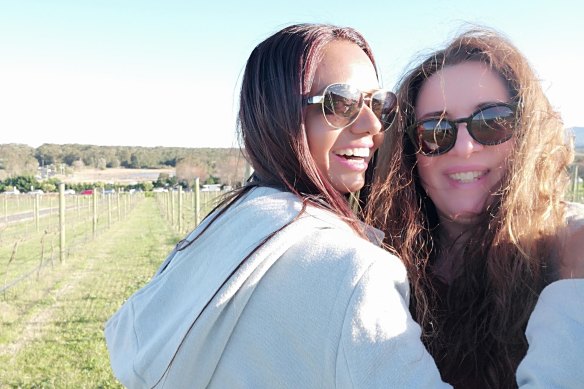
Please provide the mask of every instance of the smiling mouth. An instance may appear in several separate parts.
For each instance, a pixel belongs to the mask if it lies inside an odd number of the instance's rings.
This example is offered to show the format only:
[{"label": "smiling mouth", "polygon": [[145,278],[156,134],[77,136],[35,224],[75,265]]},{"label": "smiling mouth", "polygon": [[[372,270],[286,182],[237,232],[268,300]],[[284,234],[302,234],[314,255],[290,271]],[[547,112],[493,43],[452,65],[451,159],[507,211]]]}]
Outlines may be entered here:
[{"label": "smiling mouth", "polygon": [[370,149],[368,148],[354,148],[350,149],[343,149],[335,151],[334,154],[343,158],[348,159],[359,159],[359,160],[368,158],[370,155]]},{"label": "smiling mouth", "polygon": [[474,182],[478,180],[486,174],[488,172],[482,171],[472,171],[470,172],[462,172],[450,174],[447,176],[451,179],[457,181],[461,183],[470,183]]}]

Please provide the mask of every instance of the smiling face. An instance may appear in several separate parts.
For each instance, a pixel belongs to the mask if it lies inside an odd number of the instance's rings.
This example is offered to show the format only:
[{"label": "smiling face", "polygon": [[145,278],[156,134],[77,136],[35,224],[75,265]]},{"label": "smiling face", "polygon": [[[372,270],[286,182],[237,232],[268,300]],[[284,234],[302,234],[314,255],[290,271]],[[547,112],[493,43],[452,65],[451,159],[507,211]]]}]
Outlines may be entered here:
[{"label": "smiling face", "polygon": [[[307,106],[305,120],[306,131],[310,152],[322,174],[328,177],[334,188],[342,193],[354,192],[362,188],[364,184],[364,173],[374,152],[381,144],[383,135],[379,133],[382,125],[367,105],[362,108],[357,118],[353,123],[346,127],[338,129],[330,126],[325,119],[321,104]],[[324,51],[324,55],[316,71],[314,80],[309,96],[320,96],[328,85],[336,83],[345,83],[357,88],[364,92],[368,92],[379,88],[375,70],[369,58],[361,48],[353,43],[345,41],[336,41],[329,44]]]},{"label": "smiling face", "polygon": [[[417,153],[417,167],[422,185],[436,207],[442,222],[449,221],[455,223],[444,223],[443,225],[462,225],[472,222],[489,204],[492,193],[500,187],[500,181],[505,173],[506,163],[513,148],[513,141],[508,141],[498,145],[488,146],[482,145],[470,137],[465,123],[458,124],[458,134],[454,147],[444,154],[437,156],[425,156]],[[510,98],[506,85],[497,73],[481,62],[471,61],[446,67],[434,74],[424,82],[416,102],[416,116],[417,120],[440,116],[453,120],[466,117],[488,103],[509,102]]]}]

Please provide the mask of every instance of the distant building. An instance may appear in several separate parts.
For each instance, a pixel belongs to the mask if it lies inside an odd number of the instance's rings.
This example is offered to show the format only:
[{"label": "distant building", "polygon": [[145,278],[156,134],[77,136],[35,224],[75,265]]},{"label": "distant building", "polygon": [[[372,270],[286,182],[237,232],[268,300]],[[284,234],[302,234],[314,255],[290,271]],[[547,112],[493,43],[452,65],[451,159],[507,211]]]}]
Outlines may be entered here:
[{"label": "distant building", "polygon": [[11,190],[3,192],[4,194],[9,195],[13,195],[20,194],[20,190],[19,192],[18,188],[15,187]]},{"label": "distant building", "polygon": [[39,165],[38,170],[37,178],[42,180],[50,178],[55,175],[55,174],[51,166],[40,166]]},{"label": "distant building", "polygon": [[221,184],[203,184],[202,187],[201,191],[208,192],[212,192],[221,191]]}]

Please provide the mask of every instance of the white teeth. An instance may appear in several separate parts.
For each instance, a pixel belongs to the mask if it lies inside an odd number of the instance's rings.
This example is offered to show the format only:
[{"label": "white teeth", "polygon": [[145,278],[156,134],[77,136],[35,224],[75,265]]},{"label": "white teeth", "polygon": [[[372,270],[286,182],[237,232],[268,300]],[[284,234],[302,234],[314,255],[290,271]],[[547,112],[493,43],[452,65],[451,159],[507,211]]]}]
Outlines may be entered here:
[{"label": "white teeth", "polygon": [[484,173],[479,171],[475,171],[471,172],[463,172],[451,174],[449,176],[451,179],[456,180],[463,183],[469,183],[474,181],[478,179],[482,176],[484,175]]},{"label": "white teeth", "polygon": [[357,157],[368,158],[370,154],[370,149],[368,148],[355,148],[351,149],[343,149],[333,152],[337,155],[351,157]]}]

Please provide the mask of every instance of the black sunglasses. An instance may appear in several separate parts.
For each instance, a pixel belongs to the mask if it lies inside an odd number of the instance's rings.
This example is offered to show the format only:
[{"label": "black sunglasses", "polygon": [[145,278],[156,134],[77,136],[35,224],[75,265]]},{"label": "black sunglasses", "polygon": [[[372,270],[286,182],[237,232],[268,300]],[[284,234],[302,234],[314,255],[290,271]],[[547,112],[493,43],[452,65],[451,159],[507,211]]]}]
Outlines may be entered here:
[{"label": "black sunglasses", "polygon": [[453,148],[457,138],[458,124],[465,123],[470,136],[481,145],[495,145],[503,143],[510,139],[513,135],[517,122],[515,105],[503,103],[494,103],[482,107],[474,112],[468,117],[455,120],[449,120],[442,117],[424,119],[407,128],[406,132],[419,153],[429,156],[434,156],[444,154]]},{"label": "black sunglasses", "polygon": [[369,106],[382,125],[381,131],[387,130],[392,123],[395,117],[397,99],[394,93],[382,89],[367,93],[363,92],[356,88],[348,84],[336,83],[327,86],[322,95],[309,97],[306,101],[307,105],[318,104],[322,104],[322,111],[326,121],[331,127],[338,128],[346,127],[355,122],[365,103]]}]

